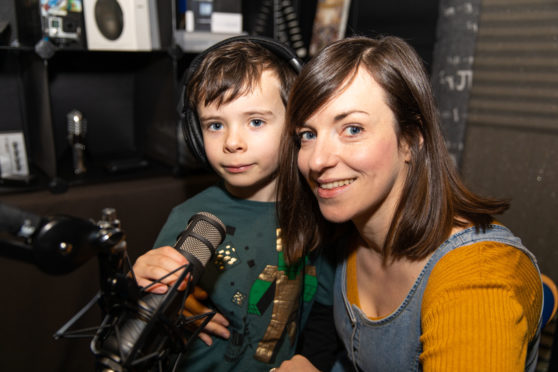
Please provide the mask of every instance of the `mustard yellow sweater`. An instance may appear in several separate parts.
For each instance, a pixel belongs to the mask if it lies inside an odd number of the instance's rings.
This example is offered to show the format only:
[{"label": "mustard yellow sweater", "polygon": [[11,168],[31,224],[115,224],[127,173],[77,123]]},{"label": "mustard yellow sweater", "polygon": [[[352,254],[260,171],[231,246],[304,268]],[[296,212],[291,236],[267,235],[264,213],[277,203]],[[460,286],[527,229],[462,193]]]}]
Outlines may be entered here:
[{"label": "mustard yellow sweater", "polygon": [[[440,259],[431,273],[423,296],[421,317],[423,353],[420,358],[424,371],[524,371],[528,342],[536,334],[542,303],[542,292],[540,275],[528,257],[518,249],[501,243],[491,242],[480,242],[453,250]],[[360,307],[356,279],[356,253],[349,257],[347,272],[347,294],[350,302]]]}]

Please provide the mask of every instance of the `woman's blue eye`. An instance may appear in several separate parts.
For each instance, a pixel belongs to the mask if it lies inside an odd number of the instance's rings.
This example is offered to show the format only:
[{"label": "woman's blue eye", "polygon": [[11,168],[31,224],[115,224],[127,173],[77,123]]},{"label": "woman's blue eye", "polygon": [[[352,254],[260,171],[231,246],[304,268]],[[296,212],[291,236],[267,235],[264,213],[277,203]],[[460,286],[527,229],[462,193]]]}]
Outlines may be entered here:
[{"label": "woman's blue eye", "polygon": [[259,127],[263,125],[264,123],[264,121],[259,119],[254,119],[250,121],[250,125],[254,126],[255,127]]},{"label": "woman's blue eye", "polygon": [[346,128],[348,129],[347,130],[349,135],[356,135],[362,132],[362,128],[357,126],[350,126]]}]

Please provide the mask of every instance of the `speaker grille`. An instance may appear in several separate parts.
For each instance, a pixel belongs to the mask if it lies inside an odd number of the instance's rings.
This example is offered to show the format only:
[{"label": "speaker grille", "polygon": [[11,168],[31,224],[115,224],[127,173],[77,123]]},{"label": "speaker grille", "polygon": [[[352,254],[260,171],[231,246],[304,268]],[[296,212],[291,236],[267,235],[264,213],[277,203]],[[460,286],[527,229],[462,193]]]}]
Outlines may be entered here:
[{"label": "speaker grille", "polygon": [[116,0],[98,0],[95,4],[95,20],[100,33],[108,39],[113,41],[118,39],[121,35],[124,29],[124,19],[122,9]]}]

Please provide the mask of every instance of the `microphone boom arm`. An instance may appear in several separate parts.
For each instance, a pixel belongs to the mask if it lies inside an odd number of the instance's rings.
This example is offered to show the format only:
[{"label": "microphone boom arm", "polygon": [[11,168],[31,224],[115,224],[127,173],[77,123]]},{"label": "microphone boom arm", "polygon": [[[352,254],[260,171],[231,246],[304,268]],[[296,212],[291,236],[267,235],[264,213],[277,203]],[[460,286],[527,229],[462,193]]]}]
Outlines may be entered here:
[{"label": "microphone boom arm", "polygon": [[[225,226],[218,218],[206,212],[201,212],[193,216],[186,229],[180,236],[175,246],[189,260],[189,264],[178,269],[182,271],[179,279],[169,289],[166,295],[153,295],[138,287],[127,252],[125,237],[114,209],[105,207],[102,219],[98,222],[63,215],[43,218],[0,203],[0,255],[34,264],[46,273],[55,275],[66,274],[76,269],[94,256],[98,256],[100,289],[94,297],[52,336],[56,339],[63,338],[92,337],[90,348],[96,358],[96,369],[126,372],[165,370],[173,364],[170,359],[172,353],[179,354],[174,363],[173,372],[187,348],[214,315],[214,311],[190,317],[183,315],[184,301],[199,278],[203,268],[225,236]],[[70,329],[97,302],[103,314],[101,326],[78,330]],[[188,273],[191,277],[184,292],[178,291],[179,284],[186,278]],[[18,236],[4,241],[5,232]]]}]

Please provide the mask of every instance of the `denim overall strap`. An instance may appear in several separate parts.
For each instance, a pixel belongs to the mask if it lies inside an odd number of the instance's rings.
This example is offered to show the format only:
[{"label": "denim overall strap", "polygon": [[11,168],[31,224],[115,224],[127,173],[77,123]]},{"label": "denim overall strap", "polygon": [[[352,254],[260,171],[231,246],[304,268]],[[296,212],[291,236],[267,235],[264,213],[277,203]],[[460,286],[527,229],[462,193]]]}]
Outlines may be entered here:
[{"label": "denim overall strap", "polygon": [[[491,241],[503,243],[513,246],[527,254],[538,269],[535,258],[507,228],[499,225],[490,225],[486,232],[478,231],[474,228],[466,229],[453,235],[436,250],[419,275],[413,286],[400,306],[391,314],[378,320],[370,320],[355,304],[350,304],[347,298],[347,265],[346,261],[338,265],[334,287],[334,314],[337,331],[344,343],[346,354],[337,361],[332,371],[345,371],[349,370],[362,371],[418,371],[422,370],[419,359],[423,347],[420,342],[421,328],[421,307],[423,294],[427,284],[430,273],[438,261],[446,254],[456,248],[484,241]],[[539,335],[529,346],[526,370],[534,370],[536,360]]]}]

